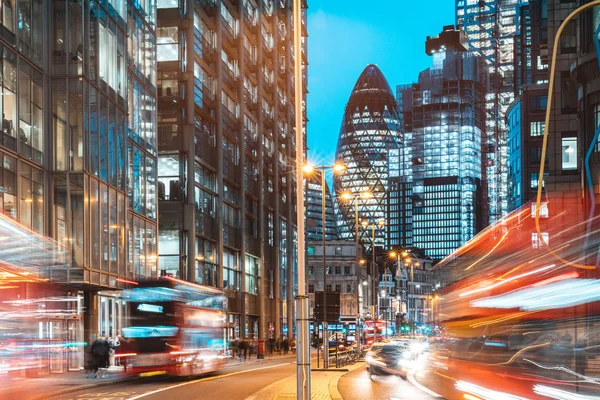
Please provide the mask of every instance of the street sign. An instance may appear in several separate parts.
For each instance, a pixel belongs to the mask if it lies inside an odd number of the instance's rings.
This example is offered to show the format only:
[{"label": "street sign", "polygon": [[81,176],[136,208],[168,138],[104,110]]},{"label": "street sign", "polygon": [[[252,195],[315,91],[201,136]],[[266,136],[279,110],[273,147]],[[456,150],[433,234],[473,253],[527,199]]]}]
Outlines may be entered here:
[{"label": "street sign", "polygon": [[[340,293],[327,291],[327,322],[337,323],[340,317]],[[324,300],[324,295],[323,291],[315,291],[315,306],[313,316],[316,321],[325,321]]]}]

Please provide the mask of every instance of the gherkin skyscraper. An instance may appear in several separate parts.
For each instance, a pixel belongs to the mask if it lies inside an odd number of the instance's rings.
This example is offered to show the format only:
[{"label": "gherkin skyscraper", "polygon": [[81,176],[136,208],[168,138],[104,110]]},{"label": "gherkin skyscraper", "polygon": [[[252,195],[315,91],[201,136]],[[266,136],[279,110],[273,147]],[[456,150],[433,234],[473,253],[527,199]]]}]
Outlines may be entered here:
[{"label": "gherkin skyscraper", "polygon": [[[340,131],[336,155],[336,160],[345,164],[347,170],[342,174],[335,175],[334,186],[340,210],[343,218],[339,227],[339,235],[346,238],[354,237],[355,229],[355,221],[354,202],[348,202],[341,198],[341,193],[348,192],[354,196],[358,196],[367,191],[373,194],[370,198],[361,197],[358,203],[360,220],[366,220],[373,224],[386,217],[386,201],[388,165],[388,150],[400,148],[400,122],[396,111],[395,100],[389,85],[379,68],[371,63],[362,72],[355,85],[345,109]],[[367,247],[371,247],[371,232],[359,227],[359,238]],[[378,227],[375,231],[375,245],[380,246],[384,245],[385,230]]]}]

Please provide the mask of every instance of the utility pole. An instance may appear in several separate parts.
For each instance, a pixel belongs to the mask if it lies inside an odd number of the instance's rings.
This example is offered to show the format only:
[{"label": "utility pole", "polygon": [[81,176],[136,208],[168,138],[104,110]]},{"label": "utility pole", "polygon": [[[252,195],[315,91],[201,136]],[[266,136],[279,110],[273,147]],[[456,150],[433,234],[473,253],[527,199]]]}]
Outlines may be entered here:
[{"label": "utility pole", "polygon": [[293,0],[294,35],[294,75],[295,91],[294,95],[295,103],[295,121],[297,172],[296,186],[298,245],[298,294],[296,298],[296,323],[298,335],[297,366],[297,400],[309,400],[311,396],[309,312],[309,300],[306,290],[305,239],[305,231],[304,218],[305,214],[304,191],[304,179],[302,167],[304,163],[304,134],[303,123],[304,117],[302,109],[303,86],[302,59],[301,51],[302,47],[301,28],[301,0]]}]

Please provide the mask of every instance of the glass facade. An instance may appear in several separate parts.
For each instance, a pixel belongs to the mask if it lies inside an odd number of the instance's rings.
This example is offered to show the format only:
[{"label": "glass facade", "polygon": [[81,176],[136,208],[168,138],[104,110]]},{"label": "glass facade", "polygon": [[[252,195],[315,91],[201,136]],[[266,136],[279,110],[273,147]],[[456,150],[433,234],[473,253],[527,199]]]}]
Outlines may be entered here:
[{"label": "glass facade", "polygon": [[[322,215],[323,213],[321,171],[317,170],[312,177],[306,177],[306,189],[305,212],[307,219],[306,226],[307,236],[307,240],[322,240],[323,236],[323,226]],[[338,231],[336,214],[334,204],[328,184],[325,181],[325,232],[326,240],[335,240],[338,236]]]},{"label": "glass facade", "polygon": [[488,223],[485,166],[486,113],[484,105],[487,80],[487,68],[482,58],[466,51],[460,40],[462,34],[445,27],[443,32],[438,36],[427,39],[426,49],[433,56],[433,66],[419,74],[418,84],[397,87],[398,103],[403,116],[404,144],[401,150],[388,153],[390,188],[388,199],[388,239],[390,246],[412,246],[424,251],[425,256],[434,259],[442,259],[471,238]]},{"label": "glass facade", "polygon": [[[337,194],[348,192],[355,197],[366,191],[372,192],[372,196],[359,202],[359,217],[374,223],[386,218],[386,207],[388,184],[387,180],[388,164],[387,151],[398,149],[401,141],[400,130],[400,123],[396,110],[396,102],[387,81],[377,66],[369,64],[358,78],[346,107],[340,131],[335,159],[346,166],[346,171],[334,176],[334,189]],[[338,205],[343,219],[339,235],[344,238],[352,238],[355,231],[355,215],[353,203],[338,198]],[[371,234],[363,229],[359,229],[360,239],[367,247],[371,247]],[[384,244],[385,232],[379,228],[375,233],[375,245],[380,246]]]},{"label": "glass facade", "polygon": [[[488,115],[486,122],[486,136],[483,143],[490,149],[486,153],[486,175],[489,198],[489,214],[491,223],[506,214],[508,205],[508,179],[507,128],[504,122],[504,118],[509,105],[514,99],[514,59],[515,55],[514,46],[517,28],[517,8],[518,0],[484,0],[480,1],[464,0],[456,0],[456,26],[467,33],[469,47],[473,52],[486,60],[490,77],[490,83],[485,101]],[[524,37],[523,43],[528,44],[527,30],[522,30]],[[527,53],[523,59],[527,59]]]},{"label": "glass facade", "polygon": [[[159,258],[160,273],[224,289],[229,299],[228,334],[234,336],[256,334],[265,339],[269,333],[278,336],[286,332],[283,327],[293,327],[291,316],[297,269],[294,248],[296,227],[295,176],[290,166],[295,165],[295,152],[292,32],[292,5],[287,2],[241,0],[236,2],[218,1],[197,1],[183,11],[179,10],[179,2],[160,1],[158,5],[157,50],[157,82],[158,174],[157,193],[160,209],[159,239],[170,245],[160,248]],[[147,158],[154,144],[141,134],[134,140],[142,158]],[[147,213],[148,189],[131,205]],[[141,187],[149,182],[133,170],[133,181]],[[139,101],[144,102],[145,86],[140,84]],[[144,126],[146,118],[140,114],[137,126]]]}]

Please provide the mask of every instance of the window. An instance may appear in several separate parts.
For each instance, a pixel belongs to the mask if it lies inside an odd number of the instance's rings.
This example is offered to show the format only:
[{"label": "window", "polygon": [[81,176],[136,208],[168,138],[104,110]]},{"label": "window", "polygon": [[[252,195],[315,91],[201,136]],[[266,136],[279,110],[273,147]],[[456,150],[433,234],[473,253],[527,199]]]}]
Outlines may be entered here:
[{"label": "window", "polygon": [[341,293],[341,284],[336,284],[335,287],[335,292],[340,293]]},{"label": "window", "polygon": [[578,95],[578,85],[576,81],[571,78],[569,71],[562,71],[561,74],[561,111],[564,113],[575,113],[577,109]]},{"label": "window", "polygon": [[312,247],[308,247],[307,250],[308,255],[314,255],[315,253],[315,248],[311,246]]},{"label": "window", "polygon": [[308,292],[312,294],[313,292],[314,294],[314,286],[313,284],[309,284],[308,288]]},{"label": "window", "polygon": [[540,147],[534,147],[530,148],[530,164],[538,164],[541,162],[541,158],[542,148]]},{"label": "window", "polygon": [[[538,188],[539,180],[539,173],[531,173],[530,176],[530,188],[534,189]],[[542,187],[545,187],[545,178],[550,175],[548,173],[544,173],[544,180],[542,180]]]},{"label": "window", "polygon": [[326,289],[327,292],[331,292],[332,290],[332,286],[331,284],[327,284]]},{"label": "window", "polygon": [[562,137],[562,170],[577,170],[578,166],[577,153],[577,137]]},{"label": "window", "polygon": [[239,291],[240,275],[239,267],[238,262],[238,257],[236,252],[228,249],[224,249],[223,254],[223,288],[235,291]]},{"label": "window", "polygon": [[[531,236],[532,244],[532,248],[536,249],[543,248],[545,247],[541,240],[540,240],[539,236],[537,232],[532,232]],[[546,232],[542,232],[541,235],[544,242],[548,245],[549,245],[549,234]]]},{"label": "window", "polygon": [[246,292],[256,295],[260,293],[259,289],[260,279],[260,260],[257,258],[246,254],[246,263],[245,267],[246,277]]},{"label": "window", "polygon": [[346,287],[346,293],[352,293],[352,286],[349,284],[347,284]]},{"label": "window", "polygon": [[542,136],[544,133],[545,126],[545,122],[543,121],[534,121],[530,122],[530,136]]},{"label": "window", "polygon": [[314,273],[314,267],[310,266],[309,265],[308,271],[308,275],[313,275]]},{"label": "window", "polygon": [[159,27],[157,30],[157,62],[168,61],[177,61],[179,57],[178,44],[178,27]]},{"label": "window", "polygon": [[346,275],[350,275],[351,267],[349,266],[345,266],[344,269],[344,274]]},{"label": "window", "polygon": [[577,44],[577,20],[571,20],[566,26],[560,38],[560,50],[561,54],[575,53]]},{"label": "window", "polygon": [[333,254],[338,255],[342,255],[342,247],[336,247],[335,249],[335,253]]},{"label": "window", "polygon": [[545,111],[547,107],[547,96],[544,96],[541,95],[537,96],[532,96],[530,99],[530,107],[531,111],[535,111],[539,112],[541,111]]},{"label": "window", "polygon": [[[593,127],[594,133],[597,131],[600,126],[600,103],[598,103],[593,106],[593,123],[594,123]],[[596,152],[600,152],[600,136],[597,140],[596,144],[595,149]]]},{"label": "window", "polygon": [[335,266],[335,273],[336,275],[340,275],[341,273],[341,266]]},{"label": "window", "polygon": [[[548,208],[547,203],[543,202],[540,204],[540,208],[539,217],[542,218],[548,218]],[[532,203],[531,206],[531,217],[535,219],[536,213],[536,203]]]}]

